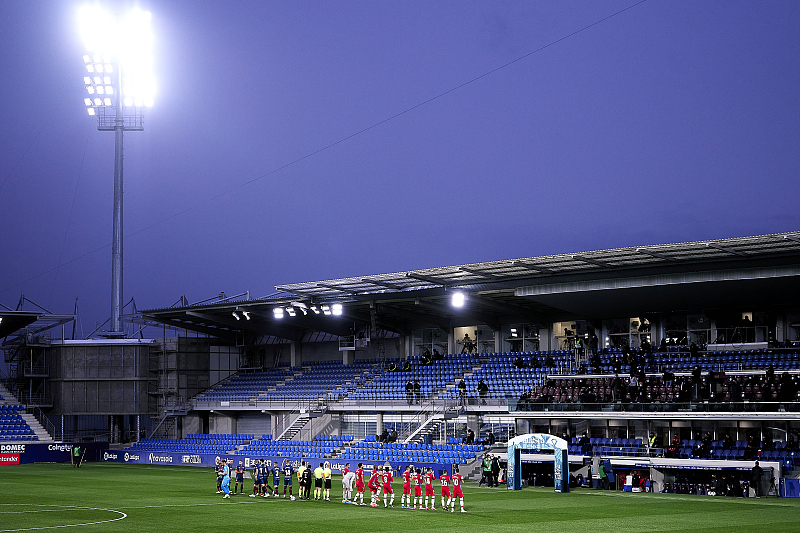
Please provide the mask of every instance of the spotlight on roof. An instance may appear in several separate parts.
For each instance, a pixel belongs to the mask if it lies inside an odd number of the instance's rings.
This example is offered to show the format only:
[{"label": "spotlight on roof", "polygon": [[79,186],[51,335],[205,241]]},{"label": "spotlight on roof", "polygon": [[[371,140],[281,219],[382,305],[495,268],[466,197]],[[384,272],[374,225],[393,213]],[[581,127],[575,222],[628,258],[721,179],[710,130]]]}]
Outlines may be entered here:
[{"label": "spotlight on roof", "polygon": [[331,315],[331,310],[329,306],[327,305],[322,305],[321,307],[323,314],[327,316]]},{"label": "spotlight on roof", "polygon": [[238,314],[235,310],[233,313],[233,318],[235,318],[237,320],[241,320],[241,317],[239,317],[239,312]]},{"label": "spotlight on roof", "polygon": [[313,305],[309,308],[316,314],[320,314],[320,310],[317,306]]},{"label": "spotlight on roof", "polygon": [[465,302],[465,296],[463,292],[455,292],[452,296],[452,305],[455,307],[463,307]]},{"label": "spotlight on roof", "polygon": [[308,313],[307,309],[301,307],[300,309],[304,316],[306,316]]},{"label": "spotlight on roof", "polygon": [[280,319],[284,317],[284,312],[283,308],[278,307],[273,309],[273,314],[276,319]]},{"label": "spotlight on roof", "polygon": [[296,315],[296,313],[293,307],[290,306],[286,308],[286,310],[287,314],[291,317],[295,317]]},{"label": "spotlight on roof", "polygon": [[250,320],[250,312],[248,311],[242,311],[242,313],[246,319],[246,320]]},{"label": "spotlight on roof", "polygon": [[338,316],[342,315],[343,310],[342,305],[343,304],[336,303],[331,306],[331,310],[333,315]]}]

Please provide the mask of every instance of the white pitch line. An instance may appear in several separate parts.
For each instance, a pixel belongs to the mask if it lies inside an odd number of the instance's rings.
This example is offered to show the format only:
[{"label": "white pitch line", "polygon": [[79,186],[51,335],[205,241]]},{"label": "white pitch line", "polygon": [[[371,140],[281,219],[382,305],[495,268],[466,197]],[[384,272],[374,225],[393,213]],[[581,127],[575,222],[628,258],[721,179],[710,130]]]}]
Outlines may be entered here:
[{"label": "white pitch line", "polygon": [[50,512],[58,510],[93,510],[109,512],[120,514],[122,516],[112,519],[85,523],[71,524],[13,529],[8,529],[0,530],[0,533],[40,530],[62,528],[95,525],[117,521],[121,520],[127,517],[127,513],[112,509],[99,508],[76,506],[67,506],[36,504],[0,504],[1,505],[31,505],[51,507],[58,507],[61,509],[54,509],[34,510],[28,512]]}]

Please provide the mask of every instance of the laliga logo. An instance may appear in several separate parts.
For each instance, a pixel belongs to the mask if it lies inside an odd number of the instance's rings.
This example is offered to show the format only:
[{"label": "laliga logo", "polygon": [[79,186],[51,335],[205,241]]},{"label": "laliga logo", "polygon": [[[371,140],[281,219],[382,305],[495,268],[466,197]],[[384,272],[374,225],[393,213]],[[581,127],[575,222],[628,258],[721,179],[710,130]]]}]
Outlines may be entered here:
[{"label": "laliga logo", "polygon": [[124,461],[127,462],[129,461],[129,453],[126,452],[124,455]]},{"label": "laliga logo", "polygon": [[[105,461],[111,460],[115,460],[118,458],[117,454],[110,453],[106,452],[105,451],[103,456]],[[127,461],[127,456],[126,459]]]}]

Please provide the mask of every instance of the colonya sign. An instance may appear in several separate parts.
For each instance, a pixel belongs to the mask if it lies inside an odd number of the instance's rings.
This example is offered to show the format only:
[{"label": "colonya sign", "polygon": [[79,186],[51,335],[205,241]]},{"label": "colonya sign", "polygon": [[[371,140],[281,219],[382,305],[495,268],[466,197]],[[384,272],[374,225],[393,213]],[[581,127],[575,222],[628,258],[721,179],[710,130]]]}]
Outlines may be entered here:
[{"label": "colonya sign", "polygon": [[17,464],[47,462],[70,462],[70,452],[75,445],[79,446],[83,455],[85,453],[84,460],[95,460],[99,459],[98,451],[107,446],[107,443],[54,443],[0,444],[0,456],[4,456],[0,460],[0,464]]},{"label": "colonya sign", "polygon": [[554,450],[554,478],[555,492],[565,493],[569,491],[569,475],[568,444],[566,440],[547,434],[526,434],[511,439],[508,444],[507,488],[513,490],[520,490],[522,485],[522,479],[521,456],[522,450]]}]

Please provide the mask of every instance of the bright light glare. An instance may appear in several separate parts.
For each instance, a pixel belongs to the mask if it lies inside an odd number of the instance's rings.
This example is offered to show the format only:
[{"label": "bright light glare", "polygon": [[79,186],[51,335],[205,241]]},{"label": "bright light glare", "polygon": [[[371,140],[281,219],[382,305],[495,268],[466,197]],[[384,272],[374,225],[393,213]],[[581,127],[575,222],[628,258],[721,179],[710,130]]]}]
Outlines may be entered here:
[{"label": "bright light glare", "polygon": [[336,303],[331,306],[331,308],[332,314],[338,316],[342,315],[343,310],[342,308],[342,304]]},{"label": "bright light glare", "polygon": [[107,106],[111,106],[112,104],[111,99],[109,98],[105,98],[104,101],[104,105]]},{"label": "bright light glare", "polygon": [[455,307],[463,307],[465,302],[465,296],[463,292],[455,292],[452,296],[452,305]]},{"label": "bright light glare", "polygon": [[[112,64],[116,64],[125,78],[124,105],[152,105],[156,89],[155,79],[153,75],[153,36],[151,30],[151,13],[136,8],[123,15],[110,14],[97,5],[87,5],[79,11],[79,25],[83,41],[88,53],[83,57],[88,73],[98,72],[109,73],[114,71]],[[107,81],[105,85],[115,84]]]},{"label": "bright light glare", "polygon": [[89,94],[93,94],[95,93],[95,89],[92,85],[86,87],[87,91]]},{"label": "bright light glare", "polygon": [[273,309],[273,313],[275,318],[280,319],[284,317],[284,312],[282,308],[278,307]]},{"label": "bright light glare", "polygon": [[95,109],[93,107],[89,107],[88,109],[88,113],[90,116],[94,116],[95,114]]}]

